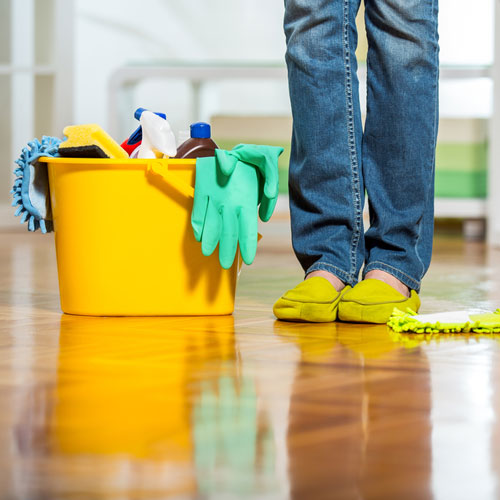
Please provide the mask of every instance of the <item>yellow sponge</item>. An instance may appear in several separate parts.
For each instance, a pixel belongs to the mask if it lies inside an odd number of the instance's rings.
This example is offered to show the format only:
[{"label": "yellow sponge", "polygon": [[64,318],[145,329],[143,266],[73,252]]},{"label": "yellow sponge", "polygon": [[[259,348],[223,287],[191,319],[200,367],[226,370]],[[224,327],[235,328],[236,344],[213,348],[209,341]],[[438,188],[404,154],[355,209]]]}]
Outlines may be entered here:
[{"label": "yellow sponge", "polygon": [[67,139],[61,143],[58,150],[60,155],[66,157],[101,158],[129,158],[128,153],[117,143],[97,124],[87,124],[83,125],[74,125],[65,127],[63,132]]}]

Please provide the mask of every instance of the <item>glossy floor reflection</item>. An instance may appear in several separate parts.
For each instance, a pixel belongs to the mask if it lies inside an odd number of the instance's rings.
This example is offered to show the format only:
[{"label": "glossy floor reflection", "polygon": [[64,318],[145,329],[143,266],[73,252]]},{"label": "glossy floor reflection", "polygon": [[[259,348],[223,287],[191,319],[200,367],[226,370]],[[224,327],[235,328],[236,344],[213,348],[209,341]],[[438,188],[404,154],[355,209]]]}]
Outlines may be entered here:
[{"label": "glossy floor reflection", "polygon": [[[99,499],[173,498],[178,499],[280,499],[381,498],[494,499],[500,497],[500,336],[418,336],[395,334],[383,326],[336,324],[311,325],[275,321],[270,308],[277,295],[302,278],[288,246],[287,221],[268,224],[256,263],[241,274],[235,316],[205,318],[96,318],[61,315],[59,311],[54,249],[51,236],[4,233],[0,240],[0,374],[0,498]],[[434,261],[423,288],[423,312],[463,308],[493,309],[500,306],[500,253],[453,237],[437,238]]]}]

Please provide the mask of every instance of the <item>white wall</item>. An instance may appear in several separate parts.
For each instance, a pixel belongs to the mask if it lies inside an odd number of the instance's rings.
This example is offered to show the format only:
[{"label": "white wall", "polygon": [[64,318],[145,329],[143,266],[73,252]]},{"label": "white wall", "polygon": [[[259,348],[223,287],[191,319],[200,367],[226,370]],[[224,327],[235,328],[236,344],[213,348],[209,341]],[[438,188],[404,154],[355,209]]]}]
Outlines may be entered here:
[{"label": "white wall", "polygon": [[[167,60],[179,62],[186,61],[254,61],[284,63],[285,42],[282,28],[283,0],[140,0],[75,0],[75,25],[74,82],[74,123],[97,122],[107,129],[107,87],[109,78],[115,69],[129,63]],[[466,65],[489,64],[493,61],[493,0],[440,0],[441,63],[445,65]],[[284,114],[289,112],[287,85],[264,83],[260,84],[242,83],[208,87],[205,95],[208,108],[221,112],[260,113],[271,112]],[[136,106],[141,105],[156,110],[166,111],[175,131],[189,126],[189,88],[182,82],[149,81],[140,85],[129,101],[122,125],[120,141],[136,126],[132,114]],[[488,116],[491,111],[491,83],[484,80],[446,83],[441,84],[441,110],[445,116]],[[1,32],[3,43],[0,52],[0,68],[7,63],[10,50],[10,31],[4,28]],[[10,86],[6,77],[0,77],[0,102],[10,102]],[[13,209],[0,199],[0,224],[6,219],[18,222],[11,215]],[[0,0],[1,21],[6,21],[7,6],[17,0]],[[2,168],[13,170],[6,161]],[[5,130],[10,130],[8,119]],[[42,133],[58,134],[48,130]]]},{"label": "white wall", "polygon": [[[140,2],[127,0],[77,0],[76,87],[76,109],[75,122],[97,122],[106,128],[106,87],[110,74],[118,67],[128,63],[166,60],[179,62],[186,61],[251,61],[283,62],[285,48],[282,21],[284,7],[282,1],[258,0],[144,0]],[[188,88],[184,82],[175,82],[168,85],[164,82],[149,82],[139,87],[130,110],[130,118],[127,130],[135,125],[132,115],[135,106],[140,104],[155,110],[168,112],[170,121],[179,126],[188,126],[185,115],[189,100]],[[288,109],[287,86],[280,91],[284,109]],[[242,103],[241,92],[236,92],[235,99]]]},{"label": "white wall", "polygon": [[440,46],[440,54],[441,64],[448,65],[488,65],[492,63],[493,57],[494,11],[494,0],[438,0],[440,13],[439,18]]}]

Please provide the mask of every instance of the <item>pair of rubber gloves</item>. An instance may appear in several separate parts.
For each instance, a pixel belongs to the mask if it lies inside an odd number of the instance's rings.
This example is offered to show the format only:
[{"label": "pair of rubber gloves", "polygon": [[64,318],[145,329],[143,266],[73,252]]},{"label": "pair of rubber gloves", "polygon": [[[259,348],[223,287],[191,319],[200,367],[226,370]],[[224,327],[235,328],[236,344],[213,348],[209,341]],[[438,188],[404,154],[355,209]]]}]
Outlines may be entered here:
[{"label": "pair of rubber gloves", "polygon": [[198,158],[196,164],[196,172],[194,202],[191,219],[192,226],[196,240],[201,242],[202,253],[206,256],[211,255],[219,244],[219,262],[226,270],[232,266],[239,243],[242,259],[248,266],[252,263],[256,254],[258,234],[257,227],[257,213],[262,221],[268,221],[274,210],[278,195],[278,159],[283,151],[281,147],[258,145],[240,144],[230,151],[215,149],[215,157]]}]

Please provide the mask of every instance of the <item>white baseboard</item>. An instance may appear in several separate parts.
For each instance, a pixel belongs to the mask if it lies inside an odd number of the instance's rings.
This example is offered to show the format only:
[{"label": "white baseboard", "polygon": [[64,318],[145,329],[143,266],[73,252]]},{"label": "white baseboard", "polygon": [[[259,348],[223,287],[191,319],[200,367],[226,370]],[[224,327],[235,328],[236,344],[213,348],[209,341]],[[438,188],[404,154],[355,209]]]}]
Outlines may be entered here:
[{"label": "white baseboard", "polygon": [[284,215],[289,214],[289,198],[287,194],[279,194],[275,209],[275,214]]},{"label": "white baseboard", "polygon": [[[486,204],[484,200],[441,199],[436,199],[435,208],[435,216],[438,218],[484,218],[486,215]],[[13,229],[23,227],[20,223],[20,218],[14,216],[15,208],[8,203],[0,203],[0,229]],[[275,214],[284,215],[289,215],[289,199],[287,194],[279,195],[275,210]],[[367,211],[365,206],[365,216]]]},{"label": "white baseboard", "polygon": [[[482,199],[473,199],[437,198],[435,201],[435,218],[445,218],[476,219],[486,218],[486,200]],[[289,212],[289,202],[288,195],[283,194],[278,196],[275,212],[277,214],[284,214]],[[368,212],[367,202],[365,204],[364,211],[364,215],[367,216]]]},{"label": "white baseboard", "polygon": [[444,198],[437,198],[435,201],[435,218],[461,218],[465,219],[486,218],[487,216],[487,203],[485,199],[466,199]]}]

